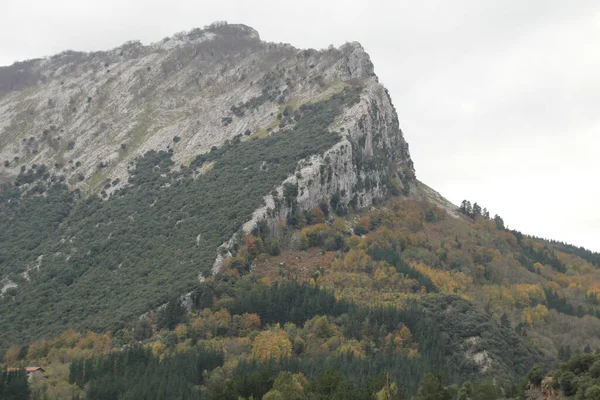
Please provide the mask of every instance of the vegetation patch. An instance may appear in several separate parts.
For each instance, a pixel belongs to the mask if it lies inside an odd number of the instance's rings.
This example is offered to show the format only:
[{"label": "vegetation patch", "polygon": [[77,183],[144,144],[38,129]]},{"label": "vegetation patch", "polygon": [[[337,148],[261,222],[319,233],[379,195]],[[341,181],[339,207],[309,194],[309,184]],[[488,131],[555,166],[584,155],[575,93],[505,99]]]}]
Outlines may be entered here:
[{"label": "vegetation patch", "polygon": [[[339,141],[338,135],[327,130],[342,108],[358,100],[361,88],[350,88],[327,101],[302,107],[302,114],[294,128],[258,141],[234,141],[197,158],[190,167],[172,173],[171,153],[149,151],[131,171],[130,184],[105,201],[94,195],[78,202],[78,192],[69,192],[49,175],[29,184],[40,188],[33,192],[11,186],[0,193],[0,225],[3,237],[0,258],[4,275],[17,277],[27,265],[44,255],[40,270],[31,273],[31,280],[21,283],[15,295],[0,300],[0,338],[2,343],[15,343],[58,332],[65,325],[78,329],[115,329],[130,319],[165,302],[174,293],[184,293],[194,287],[199,273],[209,274],[218,246],[230,238],[262,203],[263,197],[293,173],[299,160],[324,151]],[[194,179],[194,172],[206,162],[214,162],[212,172]]]}]

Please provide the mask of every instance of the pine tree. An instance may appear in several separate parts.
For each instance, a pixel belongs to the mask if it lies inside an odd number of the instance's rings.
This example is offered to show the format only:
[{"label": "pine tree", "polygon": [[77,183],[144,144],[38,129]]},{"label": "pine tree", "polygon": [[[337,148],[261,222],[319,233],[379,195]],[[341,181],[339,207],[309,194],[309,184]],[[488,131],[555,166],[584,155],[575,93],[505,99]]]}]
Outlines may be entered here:
[{"label": "pine tree", "polygon": [[465,199],[461,202],[461,206],[459,207],[459,211],[465,215],[470,216],[472,215],[472,207],[470,201],[469,201]]},{"label": "pine tree", "polygon": [[10,371],[0,372],[0,399],[7,400],[26,400],[30,399],[30,392],[28,384],[27,375],[23,369],[16,371]]},{"label": "pine tree", "polygon": [[500,322],[502,326],[509,328],[511,328],[511,324],[507,314],[505,313],[503,313],[500,319]]},{"label": "pine tree", "polygon": [[489,220],[490,218],[490,214],[488,210],[486,209],[488,208],[484,208],[482,213],[482,217],[483,215],[484,219]]},{"label": "pine tree", "polygon": [[180,301],[178,297],[174,297],[169,301],[163,309],[159,311],[158,318],[158,324],[160,328],[174,329],[176,325],[180,323],[185,319],[186,313],[186,309],[182,306]]},{"label": "pine tree", "polygon": [[480,206],[475,202],[473,205],[471,214],[473,218],[476,218],[481,216],[482,214],[482,210]]},{"label": "pine tree", "polygon": [[505,227],[503,219],[498,215],[497,214],[494,216],[494,220],[496,227],[496,229],[501,230],[505,230]]}]

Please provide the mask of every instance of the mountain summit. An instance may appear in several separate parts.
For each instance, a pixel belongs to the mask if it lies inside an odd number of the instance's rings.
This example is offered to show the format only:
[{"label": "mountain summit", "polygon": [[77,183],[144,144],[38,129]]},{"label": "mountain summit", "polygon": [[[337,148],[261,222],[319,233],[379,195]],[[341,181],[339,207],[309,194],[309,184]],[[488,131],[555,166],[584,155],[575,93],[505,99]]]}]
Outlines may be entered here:
[{"label": "mountain summit", "polygon": [[[3,195],[2,238],[6,245],[0,253],[0,279],[3,298],[12,293],[18,303],[0,316],[2,332],[11,332],[11,318],[22,319],[21,332],[36,337],[48,331],[45,304],[50,300],[56,316],[77,327],[109,328],[120,318],[142,314],[169,292],[184,292],[198,280],[215,272],[243,236],[262,223],[275,230],[280,220],[296,223],[298,216],[321,203],[331,204],[336,212],[365,207],[389,194],[407,194],[415,178],[413,164],[390,97],[375,75],[369,56],[357,42],[321,51],[297,49],[289,45],[262,42],[257,32],[248,26],[217,23],[208,27],[178,34],[146,47],[135,41],[106,52],[82,53],[69,51],[48,58],[24,62],[0,69],[0,157],[3,180],[15,182]],[[33,295],[46,286],[49,298]],[[74,297],[80,312],[73,312]],[[109,295],[119,302],[103,301]]]},{"label": "mountain summit", "polygon": [[[0,156],[3,177],[17,176],[23,166],[46,164],[50,173],[64,176],[69,186],[89,194],[104,191],[109,194],[126,184],[128,165],[152,149],[171,151],[175,165],[188,167],[196,155],[221,147],[226,141],[255,139],[293,127],[296,111],[303,105],[321,101],[353,85],[364,86],[360,101],[337,117],[334,129],[343,135],[338,148],[353,141],[358,144],[339,160],[347,163],[356,151],[367,157],[384,156],[396,165],[401,177],[414,175],[407,146],[398,127],[396,114],[384,88],[379,84],[368,55],[358,43],[347,43],[339,48],[322,51],[297,49],[289,45],[262,42],[255,30],[246,26],[216,23],[205,29],[181,33],[147,46],[132,41],[107,52],[84,53],[69,51],[47,58],[19,63],[0,69]],[[350,200],[355,193],[351,190],[362,170],[345,168],[343,179],[336,179]],[[373,197],[386,190],[378,183],[374,189],[360,194],[358,202],[368,205]],[[335,174],[342,173],[334,161]],[[116,180],[120,182],[105,188],[106,184]],[[384,176],[377,174],[377,182]]]}]

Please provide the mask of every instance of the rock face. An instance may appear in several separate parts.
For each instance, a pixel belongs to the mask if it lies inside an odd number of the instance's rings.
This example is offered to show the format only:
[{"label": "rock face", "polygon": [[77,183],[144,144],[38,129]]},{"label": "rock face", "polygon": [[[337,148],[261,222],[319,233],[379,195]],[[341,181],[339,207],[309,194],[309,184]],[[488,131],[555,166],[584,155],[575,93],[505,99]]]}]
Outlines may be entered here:
[{"label": "rock face", "polygon": [[[282,198],[285,184],[297,185],[298,189],[297,203],[300,210],[307,210],[324,200],[337,196],[341,206],[352,205],[359,208],[371,205],[374,199],[383,197],[388,190],[408,191],[404,184],[414,180],[414,171],[406,143],[398,126],[397,116],[386,90],[377,82],[376,78],[366,78],[365,83],[365,90],[359,102],[346,110],[330,128],[341,132],[342,140],[322,155],[315,155],[299,163],[296,174],[289,177],[276,190],[278,198]],[[283,205],[277,208],[273,193],[265,196],[265,206],[255,211],[251,221],[244,225],[243,230],[248,234],[260,219],[267,219],[273,222],[277,219],[285,217],[291,210]],[[398,188],[393,185],[403,185]]]},{"label": "rock face", "polygon": [[[180,164],[189,164],[193,157],[240,135],[244,138],[254,135],[264,135],[281,125],[278,116],[286,106],[297,107],[304,103],[317,101],[343,89],[349,81],[364,81],[366,89],[362,102],[347,112],[337,128],[345,128],[350,139],[359,140],[363,137],[363,153],[368,156],[383,150],[399,155],[399,164],[411,165],[406,145],[398,128],[395,112],[384,90],[377,82],[370,59],[358,43],[348,43],[339,48],[322,51],[297,49],[289,45],[262,42],[254,29],[241,25],[215,24],[205,29],[178,34],[148,46],[132,41],[110,51],[91,53],[65,52],[51,57],[0,68],[0,150],[1,176],[16,176],[23,165],[46,164],[55,173],[64,175],[69,184],[88,193],[97,192],[107,181],[126,181],[128,165],[137,157],[153,149],[173,149],[173,160]],[[347,162],[351,153],[335,155],[336,161],[342,156]],[[338,183],[348,189],[351,184],[347,181]]]},{"label": "rock face", "polygon": [[[365,207],[389,191],[407,193],[415,176],[407,145],[399,128],[397,115],[386,89],[379,83],[368,55],[357,42],[321,51],[296,49],[290,45],[261,42],[258,32],[246,26],[217,23],[206,28],[180,33],[147,46],[132,41],[110,51],[93,53],[65,52],[49,58],[29,61],[0,69],[0,178],[9,179],[35,164],[45,164],[50,174],[63,175],[70,186],[88,194],[99,193],[106,197],[127,182],[128,170],[136,158],[151,150],[169,150],[176,165],[188,166],[195,157],[236,138],[243,140],[264,137],[277,130],[289,128],[294,122],[293,113],[302,105],[326,99],[350,86],[362,85],[363,89],[359,102],[345,109],[329,129],[340,133],[342,140],[323,154],[316,154],[299,162],[296,172],[276,189],[281,197],[285,183],[298,186],[297,205],[301,211],[311,208],[320,201],[335,198],[340,207]],[[276,209],[274,195],[265,193],[265,204],[242,229],[248,232],[260,218],[274,221],[289,212],[284,206]]]},{"label": "rock face", "polygon": [[551,387],[552,379],[551,377],[545,377],[542,382],[540,386],[536,386],[529,383],[525,389],[525,398],[528,400],[566,400],[567,398],[560,393],[560,391],[556,390]]}]

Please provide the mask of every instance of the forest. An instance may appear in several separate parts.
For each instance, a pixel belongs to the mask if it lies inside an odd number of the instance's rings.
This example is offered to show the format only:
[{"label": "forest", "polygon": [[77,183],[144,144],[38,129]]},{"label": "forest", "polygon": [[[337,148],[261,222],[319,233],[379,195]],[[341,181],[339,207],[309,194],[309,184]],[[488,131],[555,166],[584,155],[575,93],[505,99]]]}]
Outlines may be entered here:
[{"label": "forest", "polygon": [[[361,89],[358,85],[322,101],[298,108],[294,127],[258,140],[235,140],[203,157],[204,161],[192,163],[191,167],[175,168],[168,151],[150,151],[131,168],[129,184],[105,200],[98,196],[85,197],[79,191],[70,191],[59,177],[51,175],[43,165],[34,165],[20,174],[15,183],[0,190],[0,275],[5,282],[12,282],[0,300],[0,349],[7,343],[23,342],[58,333],[67,326],[77,329],[103,330],[120,328],[130,319],[164,303],[174,293],[184,293],[192,290],[199,274],[209,275],[218,246],[227,241],[263,202],[263,197],[294,172],[298,161],[311,154],[323,152],[338,141],[338,134],[327,129],[342,108],[358,100]],[[210,173],[195,176],[201,165],[213,162]]]},{"label": "forest", "polygon": [[[592,332],[597,323],[597,305],[588,292],[594,288],[595,266],[571,253],[563,253],[552,244],[499,228],[492,219],[467,217],[455,219],[429,204],[393,197],[372,211],[336,215],[326,203],[300,215],[294,225],[273,233],[263,224],[239,243],[235,254],[226,260],[221,273],[191,288],[188,301],[173,292],[165,306],[111,330],[69,330],[8,348],[1,361],[5,367],[15,368],[40,364],[47,372],[43,379],[33,379],[24,387],[13,371],[2,380],[7,392],[25,390],[32,399],[172,398],[177,399],[288,399],[350,398],[359,399],[475,399],[522,398],[546,377],[569,372],[558,362],[593,353],[598,347]],[[267,243],[284,240],[296,231],[296,247],[283,246],[275,253]],[[560,336],[561,321],[577,321],[581,329]],[[572,378],[576,389],[585,396],[592,383]],[[511,270],[504,265],[511,256]],[[556,259],[562,266],[551,266]],[[572,281],[582,285],[578,291]]]},{"label": "forest", "polygon": [[32,361],[44,364],[53,378],[31,382],[30,398],[144,399],[149,398],[179,399],[200,398],[230,399],[247,398],[278,398],[275,392],[288,390],[285,385],[305,385],[306,398],[372,398],[375,392],[390,390],[393,382],[396,399],[419,392],[419,383],[433,372],[440,383],[457,384],[479,379],[477,364],[464,361],[457,369],[454,346],[460,346],[462,336],[473,334],[468,330],[485,328],[466,321],[455,326],[440,325],[449,322],[437,316],[450,304],[496,330],[493,334],[500,348],[494,350],[513,352],[505,358],[517,362],[497,370],[504,379],[495,390],[515,390],[510,383],[518,374],[524,374],[537,362],[545,362],[545,358],[530,346],[520,344],[514,332],[500,326],[457,298],[435,295],[427,302],[428,313],[416,303],[401,310],[391,306],[367,307],[336,299],[333,293],[311,284],[288,281],[268,286],[252,281],[256,278],[248,275],[234,283],[220,280],[199,286],[194,293],[194,307],[192,313],[181,312],[182,306],[174,300],[173,305],[114,334],[78,333],[70,329],[54,339],[37,341],[26,348],[12,347],[4,356],[4,363],[17,366]]},{"label": "forest", "polygon": [[[373,210],[336,214],[331,204],[324,203],[281,224],[276,232],[263,223],[240,241],[233,256],[226,259],[221,273],[189,288],[189,295],[183,299],[177,291],[168,294],[165,305],[139,318],[127,318],[111,329],[71,329],[28,341],[13,342],[1,359],[4,367],[17,369],[3,374],[1,391],[8,398],[50,399],[155,398],[171,399],[312,398],[477,399],[522,398],[547,376],[557,376],[553,389],[578,394],[582,399],[593,398],[593,373],[580,377],[583,370],[564,366],[570,357],[588,357],[599,348],[596,336],[598,307],[595,294],[598,272],[593,253],[576,252],[574,248],[506,230],[491,218],[482,215],[454,218],[429,203],[392,196]],[[42,365],[46,375],[26,381],[19,367]],[[169,164],[168,156],[157,154],[151,165]],[[63,196],[69,193],[58,182],[50,189]],[[294,245],[286,245],[288,237],[298,237]],[[563,328],[577,322],[578,331]],[[24,202],[41,198],[24,196]],[[275,252],[272,243],[282,243]],[[4,196],[16,196],[5,190]]]}]

